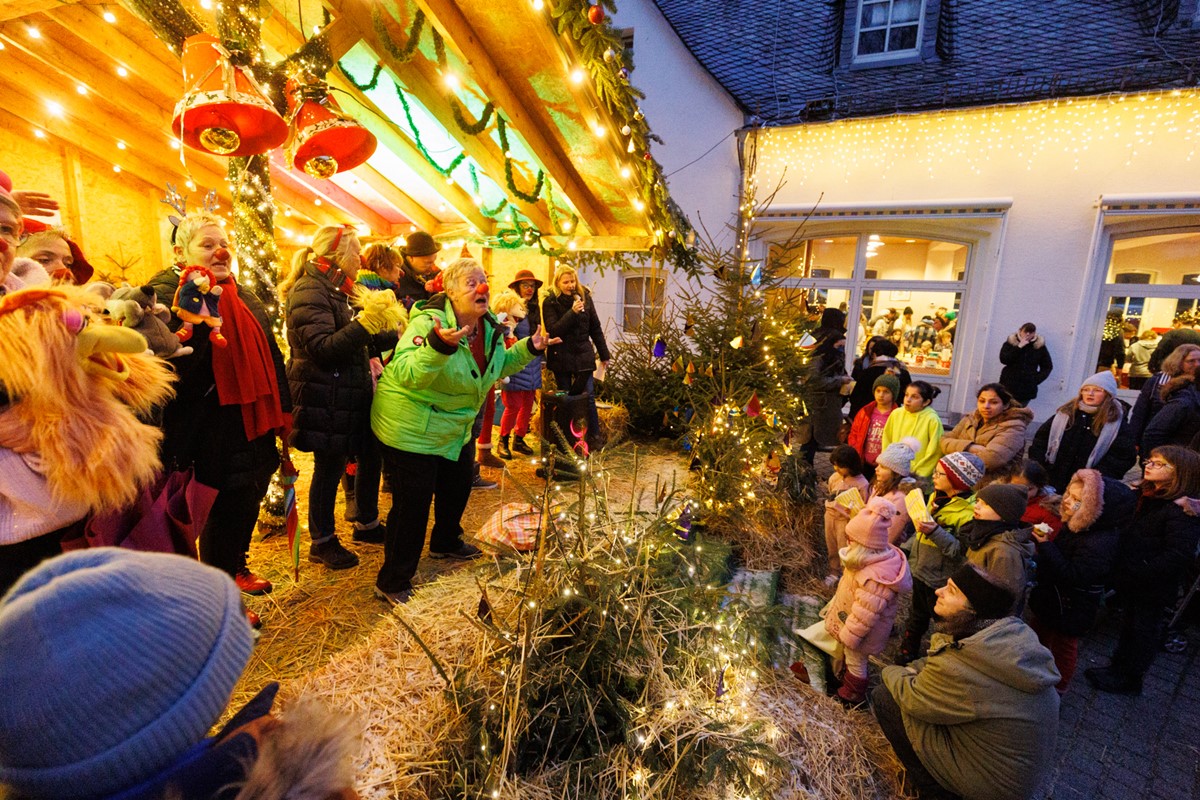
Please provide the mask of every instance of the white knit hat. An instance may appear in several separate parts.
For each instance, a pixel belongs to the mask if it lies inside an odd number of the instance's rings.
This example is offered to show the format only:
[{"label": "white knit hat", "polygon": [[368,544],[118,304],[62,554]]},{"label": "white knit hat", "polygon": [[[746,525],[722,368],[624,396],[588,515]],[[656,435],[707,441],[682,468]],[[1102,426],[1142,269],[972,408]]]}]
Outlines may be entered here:
[{"label": "white knit hat", "polygon": [[911,464],[922,447],[920,441],[913,437],[906,437],[897,442],[893,443],[883,450],[876,460],[877,465],[884,466],[902,477],[909,477],[911,473]]},{"label": "white knit hat", "polygon": [[1113,373],[1108,370],[1103,370],[1090,377],[1081,384],[1081,388],[1084,386],[1093,386],[1101,389],[1108,393],[1110,397],[1116,397],[1118,389],[1117,381]]}]

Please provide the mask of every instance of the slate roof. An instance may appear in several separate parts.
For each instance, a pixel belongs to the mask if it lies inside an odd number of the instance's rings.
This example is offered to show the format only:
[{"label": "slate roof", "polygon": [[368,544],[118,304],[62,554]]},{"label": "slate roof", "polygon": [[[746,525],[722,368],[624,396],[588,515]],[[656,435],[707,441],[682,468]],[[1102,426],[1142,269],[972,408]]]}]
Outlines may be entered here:
[{"label": "slate roof", "polygon": [[688,49],[741,106],[753,123],[780,124],[931,109],[1196,85],[1200,82],[1200,16],[1197,0],[926,0],[920,55],[913,63],[865,67],[853,64],[853,46],[858,0],[653,0]]}]

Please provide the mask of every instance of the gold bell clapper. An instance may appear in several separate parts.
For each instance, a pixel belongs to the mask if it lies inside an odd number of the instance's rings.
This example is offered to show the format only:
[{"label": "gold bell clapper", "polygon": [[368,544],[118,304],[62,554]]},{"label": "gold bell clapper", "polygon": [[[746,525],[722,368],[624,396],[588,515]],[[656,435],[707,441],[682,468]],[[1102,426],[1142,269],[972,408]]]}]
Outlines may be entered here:
[{"label": "gold bell clapper", "polygon": [[327,179],[337,173],[350,170],[367,161],[375,152],[377,145],[376,137],[357,121],[345,115],[337,105],[323,81],[298,82],[293,80],[288,82],[287,93],[292,134],[286,149],[288,160],[294,167],[320,179]]}]

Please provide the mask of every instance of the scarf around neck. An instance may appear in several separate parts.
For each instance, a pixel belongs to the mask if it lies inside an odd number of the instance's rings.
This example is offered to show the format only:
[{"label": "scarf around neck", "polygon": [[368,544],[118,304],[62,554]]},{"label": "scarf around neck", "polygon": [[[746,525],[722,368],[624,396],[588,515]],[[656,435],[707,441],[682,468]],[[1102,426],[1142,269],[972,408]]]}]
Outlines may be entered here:
[{"label": "scarf around neck", "polygon": [[[1087,460],[1085,467],[1090,469],[1101,459],[1105,456],[1118,435],[1122,418],[1106,422]],[[1057,454],[1065,431],[1072,421],[1072,415],[1060,409],[1055,415],[1052,421],[1047,445],[1046,458],[1051,465],[1055,463]]]},{"label": "scarf around neck", "polygon": [[222,320],[222,333],[228,341],[228,347],[212,349],[212,364],[220,405],[240,405],[247,440],[252,441],[273,430],[283,427],[285,420],[282,410],[275,366],[265,333],[258,320],[238,295],[238,287],[234,277],[230,276],[216,283],[224,289],[218,300],[218,310]]}]

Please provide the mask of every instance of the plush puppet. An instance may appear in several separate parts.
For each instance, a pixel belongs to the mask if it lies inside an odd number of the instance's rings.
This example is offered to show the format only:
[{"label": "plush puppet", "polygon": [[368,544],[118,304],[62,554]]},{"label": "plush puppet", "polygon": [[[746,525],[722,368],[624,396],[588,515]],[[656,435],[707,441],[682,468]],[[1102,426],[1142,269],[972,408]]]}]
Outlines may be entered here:
[{"label": "plush puppet", "polygon": [[182,269],[179,285],[171,308],[184,323],[177,333],[180,342],[186,342],[192,337],[194,324],[204,324],[213,328],[209,339],[215,347],[226,347],[228,343],[221,333],[222,321],[218,312],[218,299],[223,290],[216,283],[215,277],[209,269],[199,266],[189,266]]},{"label": "plush puppet", "polygon": [[[0,299],[0,383],[9,401],[0,410],[0,460],[36,479],[36,491],[49,499],[48,509],[73,507],[82,513],[117,510],[131,503],[161,468],[158,452],[161,430],[140,420],[171,396],[172,371],[162,360],[145,354],[148,345],[143,337],[132,329],[100,323],[100,298],[78,286],[18,290]],[[0,506],[9,501],[29,504],[30,489],[13,498],[0,491]],[[0,530],[0,540],[14,532]],[[0,518],[20,520],[20,515]]]},{"label": "plush puppet", "polygon": [[115,290],[106,305],[110,319],[141,334],[146,340],[152,353],[157,356],[169,359],[191,354],[194,349],[182,345],[178,337],[170,331],[166,323],[170,315],[169,309],[156,302],[156,296],[152,286],[124,286]]}]

